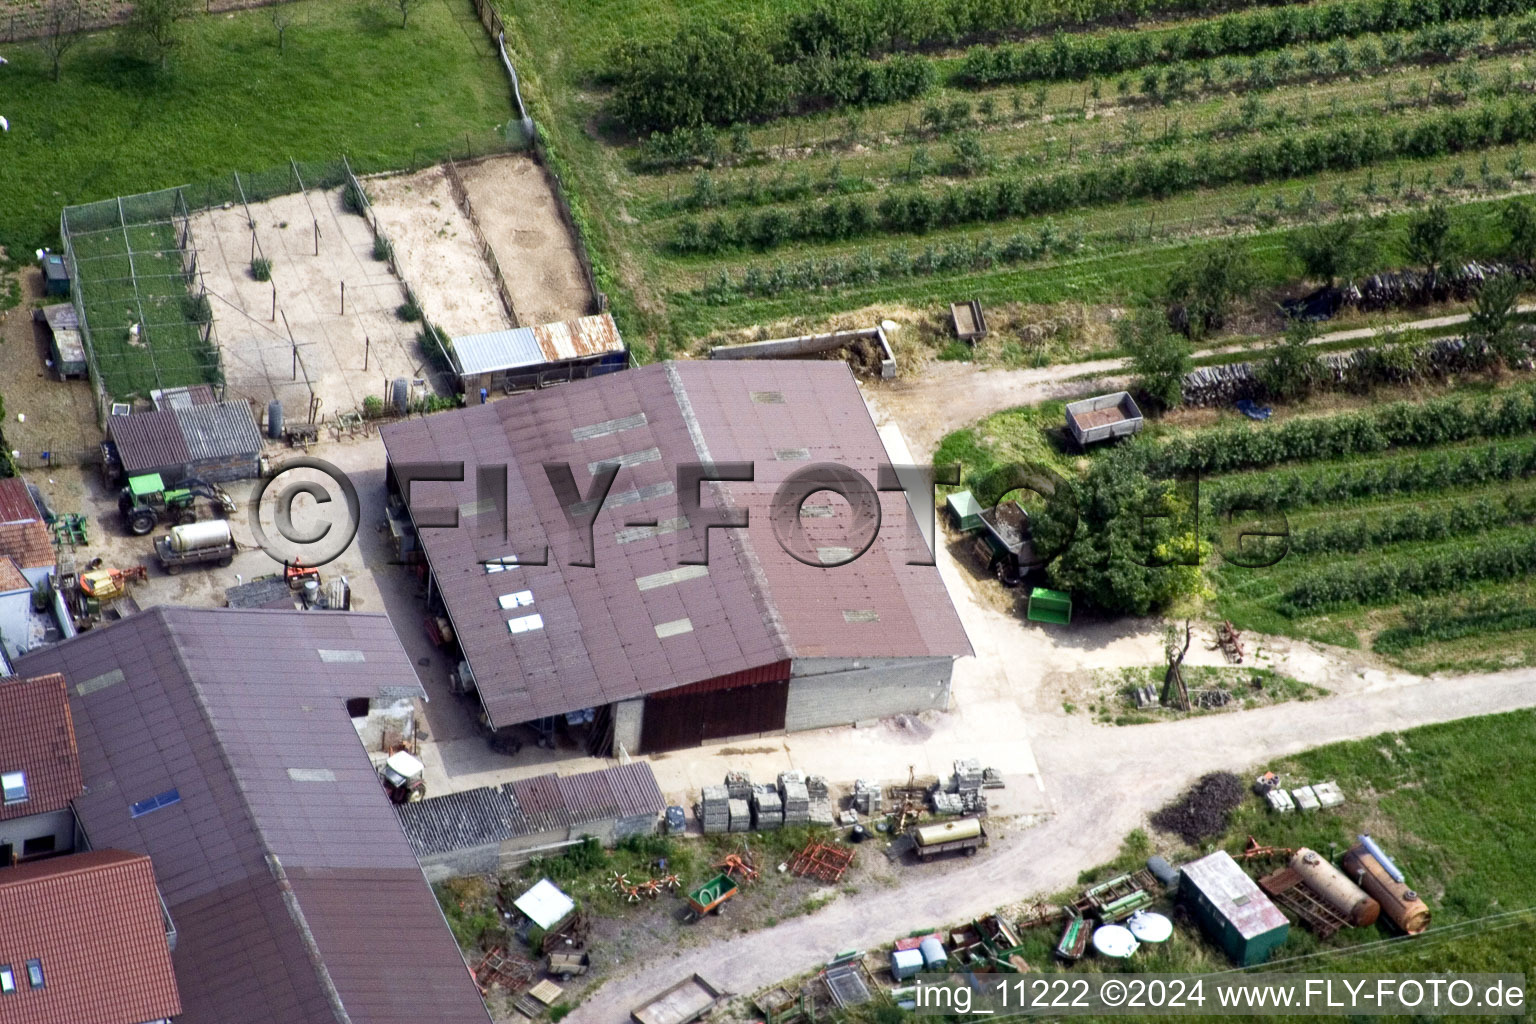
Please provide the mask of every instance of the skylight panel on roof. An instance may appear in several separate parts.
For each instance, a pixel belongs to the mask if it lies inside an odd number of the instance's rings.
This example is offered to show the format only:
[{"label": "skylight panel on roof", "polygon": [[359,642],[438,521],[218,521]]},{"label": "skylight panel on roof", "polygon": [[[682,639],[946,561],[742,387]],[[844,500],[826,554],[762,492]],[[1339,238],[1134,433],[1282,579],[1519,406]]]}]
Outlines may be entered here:
[{"label": "skylight panel on roof", "polygon": [[499,604],[502,609],[507,609],[526,606],[533,604],[533,596],[531,590],[523,590],[500,596]]},{"label": "skylight panel on roof", "polygon": [[123,670],[119,669],[113,669],[105,673],[92,677],[81,682],[76,687],[77,695],[83,697],[123,681],[125,677]]},{"label": "skylight panel on roof", "polygon": [[500,572],[519,567],[521,563],[515,554],[509,554],[497,558],[489,559],[482,563],[486,573]]},{"label": "skylight panel on roof", "polygon": [[879,616],[877,610],[871,609],[845,609],[842,614],[846,623],[852,624],[857,623],[870,623],[879,621]]},{"label": "skylight panel on roof", "polygon": [[0,965],[0,994],[12,994],[16,992],[16,988],[14,970],[10,964]]},{"label": "skylight panel on roof", "polygon": [[179,790],[173,788],[149,798],[130,805],[130,816],[135,819],[157,810],[180,802]]},{"label": "skylight panel on roof", "polygon": [[784,448],[776,450],[775,456],[778,461],[805,461],[810,459],[811,455],[810,450],[804,447],[798,447],[794,448]]},{"label": "skylight panel on roof", "polygon": [[630,416],[608,420],[587,426],[572,428],[571,433],[573,441],[579,442],[589,440],[645,425],[647,421],[645,413],[641,412]]},{"label": "skylight panel on roof", "polygon": [[687,529],[689,524],[686,517],[675,517],[659,520],[655,526],[638,526],[621,529],[615,533],[615,542],[621,545]]},{"label": "skylight panel on roof", "polygon": [[706,576],[709,567],[701,565],[687,565],[653,574],[637,577],[636,583],[639,590],[645,591]]},{"label": "skylight panel on roof", "polygon": [[509,631],[514,635],[542,629],[544,625],[541,615],[537,613],[509,620],[508,625]]},{"label": "skylight panel on roof", "polygon": [[648,449],[593,461],[588,464],[588,473],[594,476],[603,465],[615,463],[622,467],[628,467],[661,461],[661,454],[658,447],[652,447]]},{"label": "skylight panel on roof", "polygon": [[30,987],[34,989],[44,989],[44,975],[41,960],[36,958],[26,960],[26,968]]},{"label": "skylight panel on roof", "polygon": [[785,398],[781,391],[751,391],[750,396],[752,401],[757,404],[785,404]]},{"label": "skylight panel on roof", "polygon": [[692,632],[694,628],[691,619],[685,618],[655,625],[655,632],[658,638],[662,639]]},{"label": "skylight panel on roof", "polygon": [[25,802],[28,798],[27,786],[25,772],[18,771],[0,774],[0,799],[5,804],[11,804]]}]

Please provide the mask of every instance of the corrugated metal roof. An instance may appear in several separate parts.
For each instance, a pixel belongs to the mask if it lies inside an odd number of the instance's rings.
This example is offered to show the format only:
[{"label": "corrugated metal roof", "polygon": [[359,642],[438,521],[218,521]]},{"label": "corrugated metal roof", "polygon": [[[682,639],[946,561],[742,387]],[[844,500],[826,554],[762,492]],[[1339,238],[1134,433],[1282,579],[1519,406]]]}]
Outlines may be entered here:
[{"label": "corrugated metal roof", "polygon": [[546,359],[551,362],[589,357],[624,350],[624,345],[611,315],[605,313],[579,318],[575,320],[535,326],[532,330]]},{"label": "corrugated metal roof", "polygon": [[610,314],[604,313],[571,321],[454,337],[452,345],[463,376],[524,367],[624,351],[625,345]]},{"label": "corrugated metal roof", "polygon": [[23,478],[16,476],[0,478],[0,523],[11,523],[31,521],[39,519],[39,513]]},{"label": "corrugated metal roof", "polygon": [[633,763],[564,777],[549,774],[496,786],[431,797],[398,807],[401,823],[419,857],[488,845],[522,836],[583,826],[611,819],[660,815],[667,805],[648,762]]},{"label": "corrugated metal roof", "polygon": [[150,396],[157,409],[163,409],[215,404],[217,400],[211,386],[207,384],[199,384],[172,388],[151,390]]},{"label": "corrugated metal roof", "polygon": [[210,405],[188,405],[142,413],[108,418],[108,429],[116,445],[125,472],[132,474],[180,466],[189,462],[256,454],[262,449],[262,441],[248,403],[242,400],[230,400]]},{"label": "corrugated metal roof", "polygon": [[56,673],[29,679],[0,679],[0,766],[0,773],[24,772],[27,797],[22,803],[0,804],[0,821],[65,809],[82,790],[82,773],[64,677]]},{"label": "corrugated metal roof", "polygon": [[[780,549],[769,514],[772,496],[787,476],[807,463],[777,461],[779,449],[804,448],[813,462],[835,462],[855,470],[873,485],[887,455],[849,369],[833,361],[696,362],[657,365],[391,425],[381,430],[392,461],[463,460],[464,482],[417,485],[417,506],[475,508],[476,466],[508,467],[509,543],[490,548],[472,520],[455,530],[423,529],[420,538],[492,722],[505,725],[640,696],[799,657],[958,656],[971,648],[935,566],[909,565],[908,503],[899,491],[880,494],[884,525],[869,550],[848,565],[831,569],[804,565]],[[590,468],[653,448],[661,457],[622,467],[592,530],[594,568],[567,568],[587,542],[573,531],[539,466],[550,462],[570,464],[582,494],[590,492]],[[756,465],[754,482],[702,487],[701,515],[684,525],[674,484],[679,463],[745,461]],[[802,520],[812,550],[847,545],[847,515]],[[704,554],[705,524],[743,507],[751,514],[748,530],[709,530],[707,573],[679,564]],[[487,573],[481,561],[547,548],[550,562]],[[514,585],[534,594],[533,605],[508,611],[497,603]],[[506,622],[516,614],[539,614],[544,628],[510,635]],[[848,622],[845,609],[871,612],[876,621]],[[758,404],[749,396],[768,389],[784,401]],[[666,530],[634,525],[644,521],[671,524]]]},{"label": "corrugated metal roof", "polygon": [[[0,960],[15,971],[16,990],[0,996],[0,1021],[30,1024],[75,1024],[148,1021],[180,1016],[182,1009],[150,858],[117,850],[98,850],[9,868],[0,873]],[[45,985],[33,989],[26,977],[25,962],[40,959]]]},{"label": "corrugated metal roof", "polygon": [[[486,1024],[487,1014],[345,708],[345,699],[421,690],[413,666],[384,615],[177,608],[160,606],[21,658],[17,668],[27,673],[62,672],[68,680],[86,790],[73,805],[93,843],[151,855],[180,938],[175,959],[186,1024],[279,1024],[336,1019],[326,984],[330,983],[354,1024],[415,1024],[428,1004],[434,1021]],[[392,934],[410,935],[410,956],[380,937],[381,920]],[[291,768],[330,773],[336,781],[322,784],[294,779]],[[361,651],[362,660],[325,661],[321,650]],[[155,798],[160,806],[134,817],[129,805]],[[292,892],[306,928],[298,928],[284,889]]]},{"label": "corrugated metal roof", "polygon": [[248,403],[241,399],[210,405],[177,405],[173,411],[192,461],[259,454],[262,448],[262,440]]},{"label": "corrugated metal roof", "polygon": [[1279,927],[1288,925],[1288,920],[1226,851],[1218,851],[1205,857],[1182,866],[1183,877],[1203,894],[1213,907],[1235,927],[1243,938],[1253,938]]}]

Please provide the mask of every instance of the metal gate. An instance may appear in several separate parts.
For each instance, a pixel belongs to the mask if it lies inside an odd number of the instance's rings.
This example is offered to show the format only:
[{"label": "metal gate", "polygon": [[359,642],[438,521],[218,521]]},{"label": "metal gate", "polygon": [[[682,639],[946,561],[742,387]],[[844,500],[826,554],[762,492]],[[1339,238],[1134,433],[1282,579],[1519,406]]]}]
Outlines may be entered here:
[{"label": "metal gate", "polygon": [[789,680],[778,680],[728,689],[652,695],[645,699],[641,733],[641,751],[649,753],[693,747],[712,740],[748,734],[779,731],[785,728]]}]

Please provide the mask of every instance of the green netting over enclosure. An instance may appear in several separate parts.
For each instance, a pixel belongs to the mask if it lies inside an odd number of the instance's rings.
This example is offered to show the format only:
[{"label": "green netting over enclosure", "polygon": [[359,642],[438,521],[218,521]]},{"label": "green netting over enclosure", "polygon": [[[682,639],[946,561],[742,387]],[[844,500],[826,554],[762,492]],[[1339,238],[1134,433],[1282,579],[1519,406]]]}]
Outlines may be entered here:
[{"label": "green netting over enclosure", "polygon": [[61,219],[61,233],[74,280],[73,300],[79,315],[89,370],[97,391],[121,402],[148,397],[151,390],[204,383],[221,385],[222,375],[209,302],[199,279],[196,250],[190,236],[189,211],[181,189],[167,190],[66,208]]}]

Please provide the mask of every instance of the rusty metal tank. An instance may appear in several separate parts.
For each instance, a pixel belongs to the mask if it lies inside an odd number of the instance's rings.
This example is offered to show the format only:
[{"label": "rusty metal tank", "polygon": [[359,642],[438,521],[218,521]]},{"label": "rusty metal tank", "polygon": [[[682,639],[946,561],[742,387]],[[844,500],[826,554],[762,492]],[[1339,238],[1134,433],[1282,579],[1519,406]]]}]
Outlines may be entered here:
[{"label": "rusty metal tank", "polygon": [[1381,910],[1380,904],[1325,858],[1313,850],[1304,847],[1296,850],[1289,862],[1290,868],[1298,874],[1313,893],[1343,917],[1351,927],[1367,927],[1376,922]]},{"label": "rusty metal tank", "polygon": [[1341,865],[1348,878],[1357,879],[1363,890],[1380,904],[1382,913],[1406,934],[1413,935],[1421,933],[1427,929],[1431,912],[1414,891],[1405,884],[1394,880],[1382,865],[1361,845],[1355,845],[1341,857]]}]

